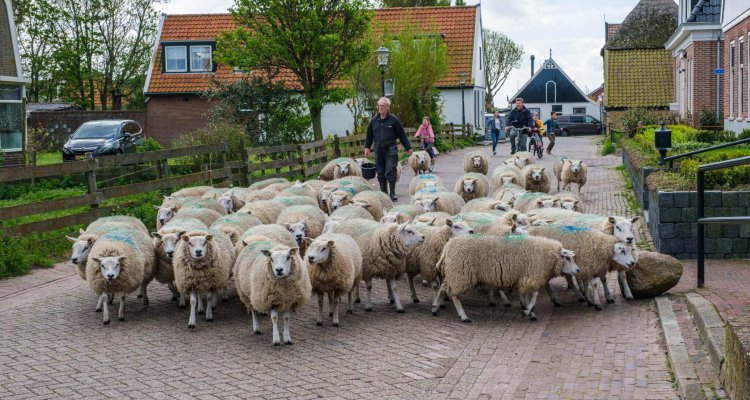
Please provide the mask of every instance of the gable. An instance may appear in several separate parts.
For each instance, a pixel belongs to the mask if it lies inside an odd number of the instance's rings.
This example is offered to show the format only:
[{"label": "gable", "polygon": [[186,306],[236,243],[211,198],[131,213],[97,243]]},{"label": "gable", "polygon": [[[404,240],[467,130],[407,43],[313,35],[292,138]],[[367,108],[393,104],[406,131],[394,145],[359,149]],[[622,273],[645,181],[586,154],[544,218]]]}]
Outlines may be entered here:
[{"label": "gable", "polygon": [[588,102],[590,100],[569,78],[552,59],[548,59],[535,74],[513,98],[519,97],[523,98],[525,103],[571,103]]},{"label": "gable", "polygon": [[13,44],[13,37],[11,29],[11,23],[10,19],[12,15],[12,10],[10,10],[7,1],[0,1],[0,76],[18,77],[18,69],[15,51],[15,47]]}]

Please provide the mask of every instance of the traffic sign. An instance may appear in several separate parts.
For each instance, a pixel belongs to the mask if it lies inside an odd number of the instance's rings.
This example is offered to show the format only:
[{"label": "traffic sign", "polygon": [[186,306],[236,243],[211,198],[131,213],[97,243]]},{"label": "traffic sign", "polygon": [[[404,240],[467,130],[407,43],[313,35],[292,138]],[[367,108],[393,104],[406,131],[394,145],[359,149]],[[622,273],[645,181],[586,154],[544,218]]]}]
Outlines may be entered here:
[{"label": "traffic sign", "polygon": [[714,70],[714,73],[718,75],[723,75],[725,74],[725,70],[722,68],[718,68]]}]

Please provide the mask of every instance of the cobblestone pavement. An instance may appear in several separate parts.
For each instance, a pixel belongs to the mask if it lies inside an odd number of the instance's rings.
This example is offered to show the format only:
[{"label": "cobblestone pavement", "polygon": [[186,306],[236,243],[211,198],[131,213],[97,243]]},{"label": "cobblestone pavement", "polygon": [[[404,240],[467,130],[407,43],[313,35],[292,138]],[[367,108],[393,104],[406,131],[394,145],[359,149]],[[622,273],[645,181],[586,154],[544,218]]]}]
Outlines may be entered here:
[{"label": "cobblestone pavement", "polygon": [[[293,346],[272,347],[268,317],[262,319],[263,336],[252,335],[249,319],[236,295],[227,303],[220,303],[213,324],[198,320],[197,330],[187,330],[188,311],[176,308],[166,288],[154,283],[150,288],[151,306],[145,310],[133,295],[126,301],[126,321],[102,326],[101,315],[94,312],[95,297],[69,264],[35,272],[27,277],[0,281],[0,398],[184,398],[190,396],[201,398],[421,398],[658,399],[678,398],[669,373],[653,301],[624,302],[617,291],[616,302],[599,312],[578,303],[561,281],[554,284],[565,306],[554,309],[545,294],[540,296],[537,307],[538,323],[523,319],[519,308],[489,308],[482,294],[469,295],[463,304],[473,323],[462,324],[451,305],[434,318],[427,309],[432,290],[417,285],[422,304],[405,303],[406,314],[396,314],[386,299],[384,282],[375,281],[374,312],[366,314],[358,305],[353,315],[342,315],[341,328],[315,326],[316,305],[308,304],[292,317]],[[593,166],[583,197],[590,212],[629,214],[625,200],[615,195],[621,191],[622,177],[614,168],[617,157],[596,157],[596,138],[559,138],[555,153],[584,158]],[[436,171],[451,185],[460,174],[463,150],[441,156]],[[412,171],[406,171],[398,190],[403,199]],[[508,144],[500,146],[492,164],[500,163],[508,151]],[[407,283],[401,280],[397,289],[402,299],[409,299]]]}]

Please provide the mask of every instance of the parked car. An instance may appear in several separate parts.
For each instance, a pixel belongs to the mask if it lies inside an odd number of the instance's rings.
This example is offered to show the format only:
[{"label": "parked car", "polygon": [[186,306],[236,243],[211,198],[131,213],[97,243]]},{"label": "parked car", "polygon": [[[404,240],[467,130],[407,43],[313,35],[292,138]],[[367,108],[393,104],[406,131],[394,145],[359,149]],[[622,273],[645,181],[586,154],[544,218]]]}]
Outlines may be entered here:
[{"label": "parked car", "polygon": [[85,158],[89,156],[94,157],[114,154],[131,153],[136,152],[136,147],[143,139],[143,132],[139,123],[132,120],[98,120],[83,123],[70,137],[62,148],[63,161],[72,161]]},{"label": "parked car", "polygon": [[586,114],[575,114],[571,115],[558,115],[557,121],[563,136],[586,134],[597,134],[601,133],[601,124],[598,119]]}]

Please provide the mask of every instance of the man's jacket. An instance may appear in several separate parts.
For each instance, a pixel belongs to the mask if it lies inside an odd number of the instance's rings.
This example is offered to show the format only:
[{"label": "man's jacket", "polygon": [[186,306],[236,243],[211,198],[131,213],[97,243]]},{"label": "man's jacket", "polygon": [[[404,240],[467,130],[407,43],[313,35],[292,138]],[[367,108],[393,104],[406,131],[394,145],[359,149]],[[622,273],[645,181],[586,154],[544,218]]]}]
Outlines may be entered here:
[{"label": "man's jacket", "polygon": [[524,105],[520,111],[515,106],[511,111],[506,118],[506,126],[512,126],[516,128],[528,127],[531,128],[533,127],[533,120],[531,112]]},{"label": "man's jacket", "polygon": [[385,149],[396,145],[398,139],[407,151],[411,150],[411,145],[398,118],[392,114],[388,113],[385,119],[381,119],[379,114],[372,119],[368,127],[364,148],[371,148],[374,142],[376,149],[381,148]]}]

